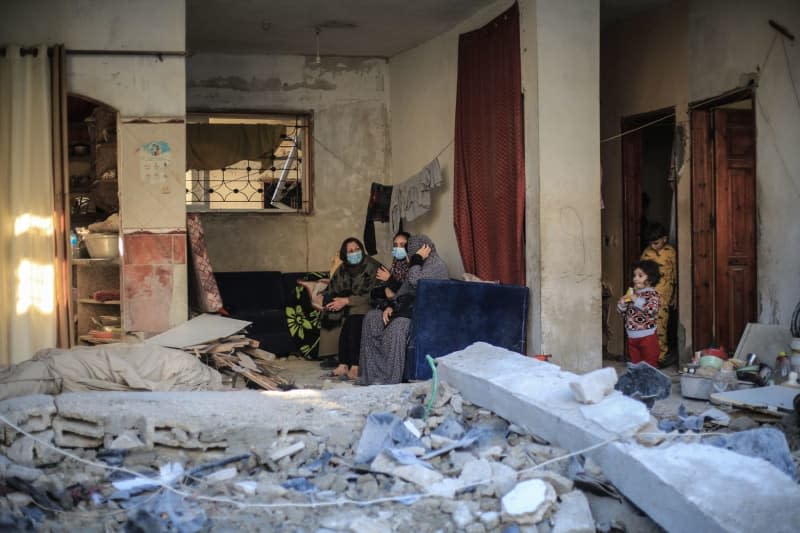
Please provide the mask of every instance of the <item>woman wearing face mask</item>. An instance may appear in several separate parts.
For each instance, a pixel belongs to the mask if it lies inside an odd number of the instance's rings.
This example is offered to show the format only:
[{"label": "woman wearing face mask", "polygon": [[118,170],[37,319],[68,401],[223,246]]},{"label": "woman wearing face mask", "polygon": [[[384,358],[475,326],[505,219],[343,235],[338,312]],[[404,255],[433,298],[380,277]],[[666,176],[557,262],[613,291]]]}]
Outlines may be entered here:
[{"label": "woman wearing face mask", "polygon": [[372,296],[376,301],[390,300],[394,299],[397,291],[405,280],[406,280],[410,264],[406,248],[410,234],[401,230],[394,236],[393,241],[392,253],[393,261],[390,270],[381,265],[377,273],[377,279],[381,282],[380,286],[373,290]]},{"label": "woman wearing face mask", "polygon": [[364,246],[358,239],[351,237],[344,240],[340,249],[339,256],[343,263],[335,272],[323,296],[324,311],[322,317],[322,322],[330,327],[341,323],[342,327],[339,339],[339,366],[331,373],[335,376],[346,376],[353,380],[357,378],[362,324],[364,316],[369,309],[369,299],[371,290],[377,285],[378,281],[376,276],[381,263],[364,254]]},{"label": "woman wearing face mask", "polygon": [[398,290],[395,298],[382,310],[371,310],[364,319],[361,350],[361,368],[362,374],[359,383],[364,385],[379,384],[391,384],[401,382],[405,365],[406,350],[415,302],[417,285],[420,279],[448,279],[447,266],[437,253],[433,242],[426,235],[415,235],[408,240],[409,269],[406,279]]}]

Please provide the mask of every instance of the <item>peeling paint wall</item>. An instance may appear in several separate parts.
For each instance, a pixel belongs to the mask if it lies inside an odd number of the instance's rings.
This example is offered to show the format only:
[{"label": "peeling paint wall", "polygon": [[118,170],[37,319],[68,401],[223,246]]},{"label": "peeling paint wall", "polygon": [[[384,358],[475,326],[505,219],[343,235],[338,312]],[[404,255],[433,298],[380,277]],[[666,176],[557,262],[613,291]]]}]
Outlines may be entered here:
[{"label": "peeling paint wall", "polygon": [[[677,122],[688,120],[688,2],[681,1],[649,10],[601,29],[601,138],[607,138],[620,133],[621,121],[624,117],[673,106],[677,109]],[[602,213],[602,265],[603,279],[611,288],[609,327],[611,332],[607,351],[613,354],[622,354],[625,338],[622,320],[615,310],[616,302],[629,286],[631,274],[623,263],[623,219],[621,159],[622,152],[620,140],[602,143],[601,152],[603,175],[602,189],[605,207]],[[690,172],[687,160],[678,182],[678,210],[679,294],[681,323],[689,333],[691,326],[691,285]]]},{"label": "peeling paint wall", "polygon": [[[187,60],[187,102],[190,110],[269,112],[313,112],[313,211],[311,215],[251,213],[245,214],[204,214],[202,218],[212,266],[218,271],[276,270],[287,271],[327,270],[343,239],[350,236],[362,238],[371,182],[388,183],[391,154],[388,134],[389,122],[388,104],[390,95],[386,60],[367,58],[325,58],[317,65],[311,57],[293,56],[200,54]],[[377,224],[379,243],[384,251],[389,250],[388,232],[381,232],[383,224]],[[384,252],[377,258],[387,263],[389,256]]]},{"label": "peeling paint wall", "polygon": [[[797,148],[800,137],[800,85],[800,53],[797,40],[783,44],[778,37],[762,70],[756,94],[757,168],[757,210],[758,322],[788,326],[794,308],[800,301],[800,177],[800,152]],[[764,61],[776,32],[767,23],[771,18],[786,27],[798,38],[800,34],[800,3],[795,0],[772,0],[759,2],[718,0],[692,1],[689,17],[690,99],[694,100],[714,96],[739,85]]]}]

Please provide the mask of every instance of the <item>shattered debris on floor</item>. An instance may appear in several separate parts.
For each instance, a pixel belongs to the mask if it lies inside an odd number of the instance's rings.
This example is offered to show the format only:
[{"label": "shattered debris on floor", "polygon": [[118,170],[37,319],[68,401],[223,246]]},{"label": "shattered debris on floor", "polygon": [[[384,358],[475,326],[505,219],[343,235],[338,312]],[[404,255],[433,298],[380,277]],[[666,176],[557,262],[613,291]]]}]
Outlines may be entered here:
[{"label": "shattered debris on floor", "polygon": [[[675,394],[666,398],[674,377],[638,368],[619,381],[611,368],[578,376],[488,345],[475,345],[481,364],[491,375],[499,375],[491,357],[508,357],[512,365],[532,365],[537,390],[514,394],[507,419],[468,400],[504,401],[482,383],[456,389],[444,382],[400,385],[287,391],[175,392],[78,392],[54,396],[34,395],[0,401],[0,530],[203,531],[218,529],[327,532],[338,531],[527,531],[577,533],[599,531],[662,531],[661,527],[632,503],[628,485],[615,483],[621,473],[602,470],[609,456],[587,453],[592,441],[576,435],[583,451],[557,445],[553,434],[570,433],[569,416],[577,416],[583,425],[617,433],[613,440],[624,439],[638,466],[677,436],[692,444],[695,432],[723,434],[703,447],[708,454],[742,454],[742,461],[766,460],[787,483],[797,483],[797,442],[775,430],[725,408],[710,408],[707,402],[674,402]],[[275,381],[275,362],[245,338],[235,336],[183,350],[262,387],[246,370]],[[515,421],[516,413],[530,409],[537,396],[546,399],[549,410],[564,418],[553,426],[543,417],[541,426]],[[309,368],[308,374],[321,375],[318,363],[282,361],[282,366]],[[454,353],[443,375],[465,370]],[[661,469],[676,468],[670,460]],[[627,467],[615,459],[615,469]]]}]

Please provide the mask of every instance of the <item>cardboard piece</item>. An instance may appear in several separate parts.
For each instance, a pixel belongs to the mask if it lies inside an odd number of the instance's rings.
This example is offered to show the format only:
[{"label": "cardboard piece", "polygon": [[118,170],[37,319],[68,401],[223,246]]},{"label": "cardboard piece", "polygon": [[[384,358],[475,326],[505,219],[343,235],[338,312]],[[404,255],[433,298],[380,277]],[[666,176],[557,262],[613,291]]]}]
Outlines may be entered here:
[{"label": "cardboard piece", "polygon": [[203,314],[153,337],[147,339],[145,343],[161,345],[166,347],[181,348],[207,343],[214,340],[228,337],[238,332],[251,324],[251,322],[223,317],[217,315]]},{"label": "cardboard piece", "polygon": [[754,323],[748,323],[745,329],[733,357],[744,361],[749,353],[757,354],[759,361],[767,364],[774,368],[778,352],[790,352],[791,334],[789,328],[785,326]]}]

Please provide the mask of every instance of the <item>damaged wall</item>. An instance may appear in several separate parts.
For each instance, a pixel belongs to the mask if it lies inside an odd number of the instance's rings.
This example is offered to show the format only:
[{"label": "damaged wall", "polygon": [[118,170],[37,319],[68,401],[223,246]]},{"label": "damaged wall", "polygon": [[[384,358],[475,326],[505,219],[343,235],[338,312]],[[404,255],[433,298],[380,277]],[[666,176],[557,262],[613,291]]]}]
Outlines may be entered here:
[{"label": "damaged wall", "polygon": [[[601,29],[601,138],[607,138],[620,133],[622,118],[674,106],[677,113],[676,121],[686,124],[688,100],[688,1],[680,1],[655,8]],[[631,271],[623,262],[623,218],[621,160],[622,151],[621,142],[617,139],[601,144],[601,153],[603,174],[602,191],[605,207],[602,212],[602,267],[603,279],[613,291],[609,301],[610,314],[608,324],[611,334],[607,350],[613,354],[622,354],[625,339],[622,319],[615,309],[616,302],[630,284]],[[679,295],[681,324],[689,331],[691,327],[691,295],[690,172],[686,163],[678,181],[678,213]]]},{"label": "damaged wall", "polygon": [[[526,217],[526,269],[531,301],[528,330],[529,351],[548,350],[559,364],[580,371],[600,366],[600,248],[598,116],[598,27],[599,9],[596,3],[569,3],[529,0],[520,2],[520,30],[525,121]],[[452,201],[453,140],[459,34],[476,29],[507,9],[512,2],[496,2],[439,37],[390,59],[392,83],[392,175],[396,183],[413,174],[444,148],[440,161],[444,172],[445,186],[434,195],[434,211],[410,224],[412,231],[429,233],[447,262],[452,277],[464,273],[453,229]],[[569,239],[564,238],[565,224]],[[565,65],[572,66],[565,75]]]},{"label": "damaged wall", "polygon": [[[342,240],[350,235],[362,238],[371,181],[388,183],[391,154],[388,135],[389,122],[388,113],[389,87],[386,61],[382,59],[325,57],[319,65],[311,57],[293,56],[199,54],[187,60],[187,98],[189,110],[228,112],[313,112],[313,213],[309,215],[252,213],[242,214],[204,214],[202,218],[212,266],[218,271],[276,270],[285,271],[327,270]],[[381,233],[382,224],[377,224],[380,249],[386,251],[390,246],[388,233]],[[377,258],[387,263],[389,254],[382,254]]]},{"label": "damaged wall", "polygon": [[[778,37],[762,70],[756,93],[756,167],[758,299],[758,319],[760,323],[789,325],[793,309],[800,300],[800,248],[796,245],[800,240],[800,152],[796,149],[800,135],[800,102],[798,98],[800,75],[800,53],[797,40],[785,43],[785,56],[782,37]],[[771,19],[788,28],[796,37],[800,35],[800,3],[794,0],[774,0],[758,2],[717,0],[699,1],[691,2],[689,15],[690,101],[711,97],[743,84],[764,60],[776,33],[767,23]],[[787,68],[791,68],[792,79]]]}]

